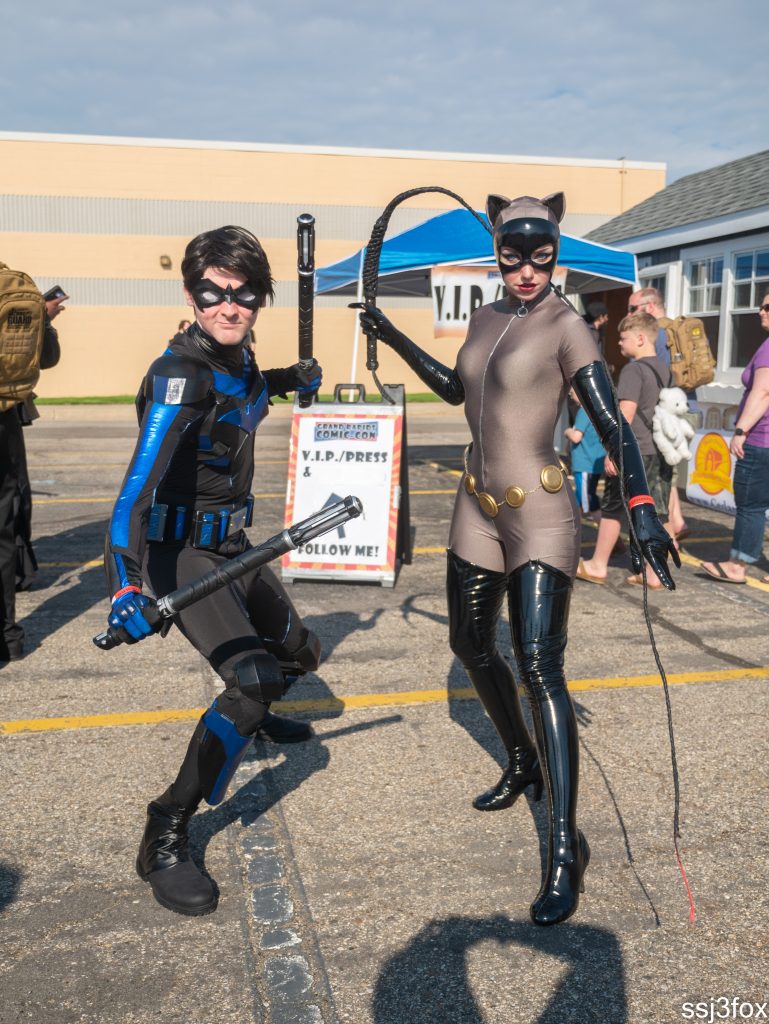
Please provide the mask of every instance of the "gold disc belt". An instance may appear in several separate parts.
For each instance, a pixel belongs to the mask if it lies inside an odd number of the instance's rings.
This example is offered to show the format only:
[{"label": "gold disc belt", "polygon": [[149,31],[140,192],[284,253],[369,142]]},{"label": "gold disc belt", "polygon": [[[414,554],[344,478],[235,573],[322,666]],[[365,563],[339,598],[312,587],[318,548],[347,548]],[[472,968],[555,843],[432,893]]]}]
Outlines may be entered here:
[{"label": "gold disc belt", "polygon": [[526,491],[521,486],[513,484],[506,488],[503,499],[499,501],[486,492],[477,491],[475,477],[469,472],[468,461],[470,445],[464,451],[464,466],[465,472],[463,480],[465,489],[469,495],[473,495],[477,498],[482,511],[491,518],[497,517],[504,503],[514,509],[522,507],[527,495],[542,489],[549,493],[556,493],[563,488],[564,472],[562,467],[550,464],[541,469],[539,485]]}]

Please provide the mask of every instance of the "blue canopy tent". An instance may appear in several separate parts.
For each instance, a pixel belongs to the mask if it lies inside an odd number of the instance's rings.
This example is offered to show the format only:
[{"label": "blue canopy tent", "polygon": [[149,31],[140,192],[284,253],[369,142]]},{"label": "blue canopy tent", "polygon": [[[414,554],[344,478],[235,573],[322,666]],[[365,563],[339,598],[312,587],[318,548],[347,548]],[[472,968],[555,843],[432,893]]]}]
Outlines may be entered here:
[{"label": "blue canopy tent", "polygon": [[[385,240],[381,250],[379,296],[430,296],[430,268],[441,265],[495,265],[491,235],[466,209],[457,209],[434,217],[417,226]],[[636,280],[636,260],[633,254],[568,235],[562,235],[558,265],[568,269],[566,291],[584,293],[634,285]],[[349,257],[316,272],[316,291],[319,295],[332,293],[354,295],[357,289],[365,249]]]}]

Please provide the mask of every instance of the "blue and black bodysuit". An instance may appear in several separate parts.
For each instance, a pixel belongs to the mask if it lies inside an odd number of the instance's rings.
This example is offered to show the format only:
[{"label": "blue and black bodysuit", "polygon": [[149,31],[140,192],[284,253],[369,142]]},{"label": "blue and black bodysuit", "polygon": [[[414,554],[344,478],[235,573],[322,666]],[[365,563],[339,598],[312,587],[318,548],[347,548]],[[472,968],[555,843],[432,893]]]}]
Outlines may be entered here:
[{"label": "blue and black bodysuit", "polygon": [[[105,566],[110,596],[129,585],[143,588],[147,583],[157,598],[195,579],[250,547],[244,529],[251,521],[255,431],[268,412],[271,397],[297,388],[295,367],[260,371],[247,345],[222,346],[195,324],[185,333],[175,336],[166,352],[150,366],[136,401],[141,430],[113,512],[106,539]],[[279,580],[264,566],[180,612],[173,621],[222,678],[227,688],[214,700],[214,727],[233,724],[241,737],[250,736],[258,729],[271,699],[282,695],[286,678],[318,667],[319,641],[305,627]],[[202,760],[203,794],[214,803],[227,783],[219,774],[225,760],[232,761],[215,737],[212,757],[207,755],[204,743],[212,744],[211,732],[201,722]]]}]

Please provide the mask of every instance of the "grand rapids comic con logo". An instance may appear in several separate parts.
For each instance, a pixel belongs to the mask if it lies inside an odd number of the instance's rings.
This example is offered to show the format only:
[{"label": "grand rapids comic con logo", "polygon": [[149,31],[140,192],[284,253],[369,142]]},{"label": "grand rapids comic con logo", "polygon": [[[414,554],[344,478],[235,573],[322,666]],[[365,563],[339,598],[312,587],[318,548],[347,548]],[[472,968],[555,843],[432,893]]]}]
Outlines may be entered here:
[{"label": "grand rapids comic con logo", "polygon": [[379,435],[379,424],[377,420],[362,422],[324,422],[316,423],[314,429],[314,442],[345,441],[362,441],[377,442]]}]

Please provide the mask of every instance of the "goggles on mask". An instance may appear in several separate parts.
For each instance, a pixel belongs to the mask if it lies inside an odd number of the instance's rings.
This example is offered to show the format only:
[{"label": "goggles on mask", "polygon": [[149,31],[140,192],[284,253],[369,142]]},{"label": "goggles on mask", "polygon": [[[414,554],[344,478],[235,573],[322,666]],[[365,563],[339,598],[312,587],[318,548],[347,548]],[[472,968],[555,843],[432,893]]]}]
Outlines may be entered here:
[{"label": "goggles on mask", "polygon": [[[527,263],[536,269],[552,272],[555,267],[557,260],[560,234],[558,226],[543,218],[518,218],[502,223],[494,234],[494,246],[498,264],[502,273],[519,270]],[[544,246],[552,246],[552,254],[534,254]],[[516,255],[501,255],[501,249],[513,249]]]},{"label": "goggles on mask", "polygon": [[261,307],[264,298],[255,292],[252,286],[247,282],[233,290],[231,284],[223,288],[204,277],[194,286],[189,290],[198,308],[205,309],[218,305],[225,302],[229,305],[236,304],[252,311]]}]

